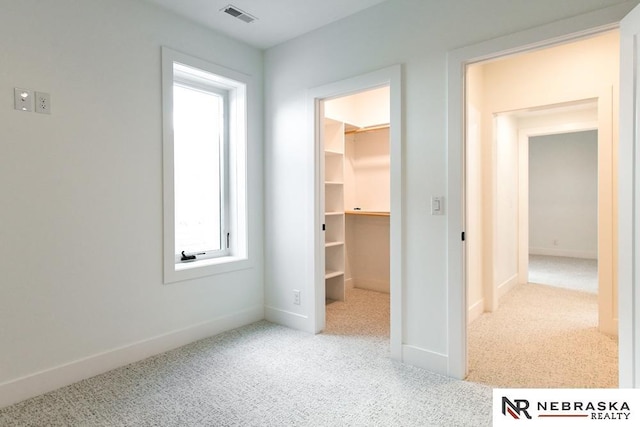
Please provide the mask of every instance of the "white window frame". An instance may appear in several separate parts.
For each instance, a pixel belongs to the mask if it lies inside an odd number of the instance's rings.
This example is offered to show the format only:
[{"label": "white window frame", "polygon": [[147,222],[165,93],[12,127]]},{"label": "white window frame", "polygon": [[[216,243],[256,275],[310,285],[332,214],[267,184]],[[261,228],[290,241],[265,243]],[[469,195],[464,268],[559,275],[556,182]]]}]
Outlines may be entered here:
[{"label": "white window frame", "polygon": [[[247,209],[247,92],[250,79],[246,75],[206,61],[163,47],[162,52],[163,141],[164,251],[164,284],[199,278],[251,267],[248,254]],[[175,203],[174,170],[173,97],[173,83],[185,84],[184,74],[175,72],[175,63],[189,67],[188,87],[198,87],[198,80],[208,91],[224,93],[226,97],[225,106],[225,171],[223,175],[224,186],[227,190],[222,198],[224,222],[224,235],[229,232],[229,242],[228,249],[207,255],[188,262],[181,261],[175,252]]]},{"label": "white window frame", "polygon": [[[219,241],[220,249],[211,249],[200,252],[192,253],[188,252],[184,254],[195,256],[197,260],[227,256],[230,252],[230,245],[227,238],[231,231],[227,224],[229,216],[229,183],[228,173],[229,131],[228,127],[229,101],[229,91],[225,89],[220,88],[218,84],[207,81],[199,76],[190,74],[191,68],[183,67],[179,64],[174,64],[174,74],[173,89],[175,94],[175,87],[177,86],[207,94],[214,94],[222,98],[223,106],[223,114],[220,148],[220,201],[220,237]],[[176,264],[186,262],[195,262],[193,261],[183,261],[179,247],[174,250]]]}]

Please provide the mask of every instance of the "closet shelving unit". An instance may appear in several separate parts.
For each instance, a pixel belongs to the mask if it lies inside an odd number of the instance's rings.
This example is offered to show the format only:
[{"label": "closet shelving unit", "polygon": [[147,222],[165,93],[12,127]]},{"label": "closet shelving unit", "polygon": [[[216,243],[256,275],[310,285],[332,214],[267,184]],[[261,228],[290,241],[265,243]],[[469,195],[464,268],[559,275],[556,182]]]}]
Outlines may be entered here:
[{"label": "closet shelving unit", "polygon": [[345,221],[344,198],[344,160],[345,154],[344,143],[345,124],[325,117],[324,130],[325,182],[325,290],[327,299],[344,301],[345,297]]},{"label": "closet shelving unit", "polygon": [[[325,118],[324,127],[324,185],[325,243],[325,292],[327,300],[345,300],[346,285],[354,286],[353,267],[354,260],[349,257],[351,269],[347,267],[347,250],[352,252],[354,243],[356,248],[368,245],[367,239],[374,244],[378,244],[379,232],[374,233],[375,238],[368,235],[355,240],[353,236],[349,237],[346,229],[348,223],[352,226],[367,227],[366,217],[379,217],[383,221],[390,216],[389,211],[381,211],[379,207],[386,207],[384,201],[376,198],[372,201],[371,190],[366,197],[357,191],[355,162],[368,158],[368,164],[358,166],[371,169],[372,165],[384,168],[384,164],[378,165],[376,160],[379,155],[376,151],[365,153],[363,158],[358,157],[354,151],[357,133],[383,131],[389,127],[388,125],[379,125],[361,128],[333,119]],[[364,278],[370,287],[373,282],[384,282],[384,268],[377,268],[383,272],[379,279]],[[384,267],[384,260],[380,260],[378,267]],[[356,263],[362,265],[362,255]],[[353,209],[362,203],[362,209]],[[383,288],[378,283],[377,288]]]}]

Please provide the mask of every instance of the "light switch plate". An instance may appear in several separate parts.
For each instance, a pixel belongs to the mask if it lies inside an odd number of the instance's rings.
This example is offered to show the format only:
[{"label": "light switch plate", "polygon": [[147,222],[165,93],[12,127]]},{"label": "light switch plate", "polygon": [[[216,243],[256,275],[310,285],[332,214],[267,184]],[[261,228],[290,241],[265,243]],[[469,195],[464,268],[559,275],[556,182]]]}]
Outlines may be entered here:
[{"label": "light switch plate", "polygon": [[444,197],[440,196],[433,196],[431,199],[431,214],[434,215],[444,215]]},{"label": "light switch plate", "polygon": [[26,89],[18,88],[14,88],[14,108],[19,111],[32,112],[34,103],[34,92],[30,90]]}]

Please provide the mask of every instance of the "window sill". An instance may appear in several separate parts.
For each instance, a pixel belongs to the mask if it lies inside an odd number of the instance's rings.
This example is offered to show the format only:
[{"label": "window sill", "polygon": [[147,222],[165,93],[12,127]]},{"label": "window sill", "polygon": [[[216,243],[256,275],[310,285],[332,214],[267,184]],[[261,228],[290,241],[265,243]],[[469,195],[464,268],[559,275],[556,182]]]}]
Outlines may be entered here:
[{"label": "window sill", "polygon": [[226,257],[212,258],[169,265],[165,272],[165,278],[164,283],[166,284],[205,277],[225,273],[251,268],[252,266],[250,262],[246,257],[230,256],[224,256]]}]

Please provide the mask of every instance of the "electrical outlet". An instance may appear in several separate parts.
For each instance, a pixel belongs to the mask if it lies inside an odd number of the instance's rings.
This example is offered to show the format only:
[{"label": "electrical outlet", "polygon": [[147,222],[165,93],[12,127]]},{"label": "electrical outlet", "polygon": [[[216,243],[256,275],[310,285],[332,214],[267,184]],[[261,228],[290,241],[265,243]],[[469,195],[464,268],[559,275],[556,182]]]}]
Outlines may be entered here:
[{"label": "electrical outlet", "polygon": [[35,92],[35,111],[38,113],[47,114],[51,114],[51,102],[49,93],[39,92]]},{"label": "electrical outlet", "polygon": [[293,303],[296,305],[300,305],[300,290],[293,290],[293,294],[294,298]]},{"label": "electrical outlet", "polygon": [[34,96],[33,91],[25,89],[19,88],[14,88],[14,109],[21,111],[29,112],[33,111],[34,100]]}]

